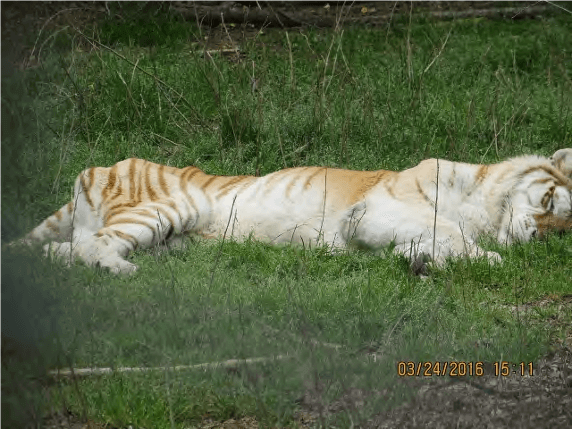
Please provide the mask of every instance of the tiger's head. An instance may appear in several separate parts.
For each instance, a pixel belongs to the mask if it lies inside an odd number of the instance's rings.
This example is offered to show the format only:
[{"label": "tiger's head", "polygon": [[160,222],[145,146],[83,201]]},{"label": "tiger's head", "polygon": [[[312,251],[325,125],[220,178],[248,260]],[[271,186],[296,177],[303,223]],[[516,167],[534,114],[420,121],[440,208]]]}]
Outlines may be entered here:
[{"label": "tiger's head", "polygon": [[558,150],[549,160],[538,157],[517,158],[512,162],[523,164],[517,169],[516,180],[512,189],[507,195],[502,225],[498,236],[499,242],[527,241],[536,236],[541,238],[551,231],[562,232],[572,230],[572,148]]}]

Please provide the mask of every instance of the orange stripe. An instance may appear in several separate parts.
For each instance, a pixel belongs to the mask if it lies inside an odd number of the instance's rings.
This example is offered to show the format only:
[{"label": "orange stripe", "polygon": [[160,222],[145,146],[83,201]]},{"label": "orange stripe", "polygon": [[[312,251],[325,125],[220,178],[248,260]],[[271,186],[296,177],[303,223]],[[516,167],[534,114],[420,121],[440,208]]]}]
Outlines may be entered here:
[{"label": "orange stripe", "polygon": [[138,204],[134,202],[130,202],[128,203],[123,203],[117,204],[108,209],[104,215],[104,225],[106,225],[110,218],[120,214],[126,213],[128,210],[125,208],[130,208],[135,206]]},{"label": "orange stripe", "polygon": [[178,211],[178,208],[176,204],[171,200],[167,200],[163,203],[166,204],[170,207],[174,209],[176,211]]},{"label": "orange stripe", "polygon": [[129,165],[128,175],[129,185],[129,199],[134,201],[135,197],[135,164],[136,164],[138,160],[136,158],[132,158]]},{"label": "orange stripe", "polygon": [[478,184],[482,182],[488,173],[489,167],[488,165],[480,165],[475,177],[475,181],[477,185]]},{"label": "orange stripe", "polygon": [[203,172],[199,168],[192,166],[191,166],[182,170],[179,182],[179,185],[180,189],[185,189],[186,186],[196,174]]},{"label": "orange stripe", "polygon": [[120,208],[127,207],[134,207],[138,204],[134,202],[128,202],[126,203],[120,203],[115,205],[111,207],[107,210],[107,213],[114,211],[115,211]]},{"label": "orange stripe", "polygon": [[[266,178],[266,181],[264,185],[264,194],[270,193],[273,188],[274,182],[282,180],[286,176],[290,175],[293,169],[289,168],[291,169],[286,169],[280,170],[271,174],[269,178]],[[303,174],[312,167],[300,167],[299,170],[303,170],[298,173],[298,177]],[[251,177],[253,176],[248,176]]]},{"label": "orange stripe", "polygon": [[299,178],[300,177],[300,173],[292,178],[291,178],[286,188],[285,193],[286,198],[290,198],[290,194],[295,184]]},{"label": "orange stripe", "polygon": [[368,184],[367,188],[363,191],[364,193],[368,191],[370,189],[374,187],[382,181],[386,176],[390,176],[394,174],[396,174],[395,173],[391,171],[381,170],[376,175],[372,183]]},{"label": "orange stripe", "polygon": [[549,189],[550,190],[546,192],[541,201],[542,206],[546,209],[548,209],[548,204],[550,200],[553,196],[555,191],[555,186],[553,186]]},{"label": "orange stripe", "polygon": [[110,229],[106,229],[105,232],[98,231],[94,236],[98,238],[103,238],[104,244],[109,245],[109,239],[114,239],[114,236],[122,239],[129,242],[133,246],[133,250],[138,247],[138,243],[135,237],[131,236],[130,234],[124,233],[122,231]]},{"label": "orange stripe", "polygon": [[206,182],[201,185],[201,190],[203,190],[203,191],[215,180],[219,178],[219,176],[211,176]]},{"label": "orange stripe", "polygon": [[59,233],[59,229],[58,225],[54,224],[52,221],[48,220],[47,222],[46,220],[46,227],[56,233]]},{"label": "orange stripe", "polygon": [[156,212],[152,209],[143,207],[138,207],[140,208],[135,208],[128,211],[123,212],[128,215],[133,214],[137,214],[137,215],[149,217],[152,221],[156,216]]},{"label": "orange stripe", "polygon": [[82,187],[82,190],[87,202],[92,209],[94,208],[93,203],[89,194],[88,187],[85,180],[85,171],[81,173],[80,174],[80,183]]},{"label": "orange stripe", "polygon": [[478,189],[488,174],[489,169],[490,165],[479,165],[479,167],[475,175],[474,183],[470,185],[470,186],[466,191],[465,197],[466,196],[467,197],[471,196],[473,192]]},{"label": "orange stripe", "polygon": [[159,186],[160,184],[161,189],[165,195],[170,196],[169,191],[165,177],[165,167],[164,165],[160,165],[158,172]]},{"label": "orange stripe", "polygon": [[553,168],[542,165],[537,165],[539,166],[534,166],[527,169],[518,175],[520,179],[521,179],[528,174],[537,171],[543,171],[547,173],[553,177],[556,185],[561,186],[566,186],[567,184],[565,180],[563,180],[564,176],[557,170]]},{"label": "orange stripe", "polygon": [[159,221],[158,224],[162,226],[162,223],[159,216],[165,216],[170,223],[173,224],[172,219],[164,210],[163,208],[139,207],[141,208],[136,208],[126,212],[127,215],[131,214],[135,214],[148,217],[152,221]]},{"label": "orange stripe", "polygon": [[128,234],[118,230],[113,230],[113,231],[117,236],[118,237],[128,242],[132,245],[133,248],[135,248],[139,245],[135,237],[130,234]]},{"label": "orange stripe", "polygon": [[154,201],[158,199],[157,195],[154,190],[152,184],[151,186],[150,173],[151,175],[150,170],[154,165],[155,164],[148,163],[145,169],[144,174],[144,179],[145,183],[146,191],[150,200]]},{"label": "orange stripe", "polygon": [[108,227],[111,227],[123,224],[128,224],[136,226],[143,226],[148,228],[152,231],[153,235],[153,239],[154,241],[156,235],[155,228],[154,226],[138,219],[127,218],[125,219],[119,219],[109,223]]},{"label": "orange stripe", "polygon": [[216,197],[216,198],[220,198],[232,191],[236,187],[232,185],[236,185],[240,182],[243,181],[249,177],[250,176],[237,176],[230,180],[223,185],[219,187],[219,192]]},{"label": "orange stripe", "polygon": [[142,193],[143,185],[142,180],[144,180],[144,179],[141,174],[142,173],[139,173],[136,178],[135,182],[137,186],[137,190],[136,194],[137,194],[134,201],[138,203],[142,201]]},{"label": "orange stripe", "polygon": [[201,172],[202,172],[199,168],[192,166],[185,168],[182,173],[181,178],[187,181],[191,180],[195,175]]},{"label": "orange stripe", "polygon": [[327,170],[327,167],[314,167],[318,169],[312,174],[308,178],[305,182],[304,184],[304,188],[306,188],[310,187],[310,183],[314,178],[315,177],[323,171]]},{"label": "orange stripe", "polygon": [[548,177],[544,178],[541,178],[534,181],[533,183],[537,183],[542,184],[552,182],[554,182],[554,178],[552,177]]},{"label": "orange stripe", "polygon": [[111,197],[111,200],[113,200],[123,195],[122,185],[122,181],[119,181],[118,185],[117,190],[113,197]]},{"label": "orange stripe", "polygon": [[228,176],[228,178],[229,180],[225,183],[219,186],[218,190],[221,191],[228,187],[233,185],[249,177],[247,176]]},{"label": "orange stripe", "polygon": [[415,181],[418,192],[422,195],[424,199],[432,205],[434,206],[434,203],[427,195],[423,190],[420,184],[418,179],[416,177]]},{"label": "orange stripe", "polygon": [[89,178],[90,188],[94,186],[95,181],[94,180],[96,167],[94,167],[89,169]]},{"label": "orange stripe", "polygon": [[114,188],[117,178],[117,164],[115,164],[109,171],[107,185],[102,192],[102,198],[104,201],[107,197],[110,191]]},{"label": "orange stripe", "polygon": [[393,178],[390,185],[390,179],[384,182],[384,186],[386,190],[390,195],[392,198],[397,199],[393,191],[393,186],[397,180],[399,173],[397,172],[391,172],[393,173],[391,177],[392,178]]},{"label": "orange stripe", "polygon": [[[363,198],[364,195],[377,185],[388,176],[396,174],[392,171],[380,170],[376,172],[363,172],[363,174],[359,174],[358,178],[359,182],[356,184],[355,191],[351,194],[349,202],[352,204]],[[386,188],[387,190],[387,183]]]}]

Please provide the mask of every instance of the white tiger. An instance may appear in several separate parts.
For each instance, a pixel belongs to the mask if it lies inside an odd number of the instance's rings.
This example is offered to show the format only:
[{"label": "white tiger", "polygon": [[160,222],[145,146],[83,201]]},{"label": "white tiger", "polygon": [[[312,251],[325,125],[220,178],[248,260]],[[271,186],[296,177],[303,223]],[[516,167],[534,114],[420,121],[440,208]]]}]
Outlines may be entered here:
[{"label": "white tiger", "polygon": [[180,169],[133,158],[122,161],[109,168],[91,167],[79,174],[73,190],[73,200],[49,217],[24,238],[25,243],[43,242],[47,251],[70,262],[78,258],[88,265],[105,267],[116,273],[133,273],[138,267],[124,258],[136,248],[146,248],[189,232],[205,237],[232,237],[239,240],[249,236],[272,243],[327,244],[334,252],[352,246],[375,251],[394,243],[395,250],[413,258],[427,254],[440,266],[448,256],[466,255],[470,257],[486,256],[492,261],[500,260],[499,254],[481,250],[475,241],[480,234],[493,233],[499,242],[526,241],[536,235],[542,236],[549,230],[572,230],[572,149],[561,149],[550,159],[538,156],[521,156],[493,165],[478,165],[430,159],[402,172],[385,171],[355,171],[325,167],[300,167],[281,170],[262,177],[209,175],[194,166]]}]

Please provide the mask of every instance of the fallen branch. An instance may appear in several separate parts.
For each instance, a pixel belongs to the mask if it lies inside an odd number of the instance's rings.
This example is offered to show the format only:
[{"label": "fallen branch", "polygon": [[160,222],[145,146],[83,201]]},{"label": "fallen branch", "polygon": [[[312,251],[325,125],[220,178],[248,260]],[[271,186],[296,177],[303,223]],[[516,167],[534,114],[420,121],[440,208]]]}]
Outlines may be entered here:
[{"label": "fallen branch", "polygon": [[74,368],[58,369],[50,371],[49,374],[56,377],[82,376],[103,375],[121,373],[147,372],[168,371],[203,370],[225,368],[236,368],[242,365],[247,365],[272,361],[277,360],[283,360],[295,357],[291,355],[276,355],[278,356],[241,359],[232,359],[220,362],[206,363],[191,365],[164,366],[160,367],[120,367],[116,368],[106,367],[82,368]]},{"label": "fallen branch", "polygon": [[286,27],[299,26],[303,24],[297,20],[289,17],[285,14],[279,11],[278,13],[274,12],[271,7],[248,7],[235,2],[223,2],[222,4],[208,5],[203,4],[198,6],[194,1],[192,5],[176,4],[171,5],[171,9],[175,11],[187,20],[195,20],[202,25],[207,25],[213,27],[223,23],[239,23],[248,22],[256,24],[261,24],[280,27]]},{"label": "fallen branch", "polygon": [[[224,22],[237,24],[246,23],[257,25],[263,24],[269,26],[287,28],[304,26],[335,27],[337,22],[337,13],[321,14],[305,14],[303,19],[296,18],[270,6],[249,7],[233,2],[225,2],[221,4],[212,6],[205,4],[188,6],[179,4],[171,5],[173,9],[185,19],[190,20],[197,20],[202,24],[214,27]],[[471,9],[455,11],[425,11],[412,15],[416,17],[422,17],[438,19],[460,19],[484,17],[491,19],[521,19],[547,13],[561,13],[553,5],[540,5],[539,6],[480,9]],[[380,15],[372,14],[364,14],[360,16],[346,16],[343,24],[366,24],[376,26],[386,24],[404,14],[394,13]]]}]

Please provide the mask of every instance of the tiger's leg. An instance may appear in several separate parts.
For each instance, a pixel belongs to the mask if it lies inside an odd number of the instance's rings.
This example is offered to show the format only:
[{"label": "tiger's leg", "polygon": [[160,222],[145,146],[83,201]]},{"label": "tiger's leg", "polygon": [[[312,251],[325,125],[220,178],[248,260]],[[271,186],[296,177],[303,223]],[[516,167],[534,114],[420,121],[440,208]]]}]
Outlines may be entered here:
[{"label": "tiger's leg", "polygon": [[[447,257],[453,257],[464,256],[472,258],[486,257],[490,263],[500,262],[501,258],[496,252],[487,251],[478,246],[474,238],[464,232],[461,226],[457,225],[445,219],[437,219],[434,225],[425,224],[420,227],[417,233],[409,235],[405,234],[400,236],[395,251],[399,252],[410,258],[412,263],[416,263],[419,258],[427,259],[427,255],[436,266],[443,266]],[[435,239],[433,238],[435,230]]]},{"label": "tiger's leg", "polygon": [[186,207],[178,207],[173,201],[169,202],[142,204],[124,211],[112,217],[105,226],[92,235],[87,236],[79,231],[77,238],[74,231],[74,244],[65,243],[51,247],[51,251],[54,256],[68,258],[72,262],[77,256],[88,265],[106,268],[117,274],[127,274],[135,272],[139,267],[125,260],[129,253],[137,248],[147,248],[170,239],[173,234],[178,235],[184,231],[193,227],[198,217],[196,213]]},{"label": "tiger's leg", "polygon": [[89,266],[98,266],[109,269],[114,273],[128,274],[136,271],[139,267],[123,259],[136,247],[136,243],[129,237],[122,235],[121,231],[107,228],[104,228],[95,234],[80,241],[67,242],[61,243],[53,242],[45,245],[44,249],[46,253],[69,264],[73,263],[77,258]]},{"label": "tiger's leg", "polygon": [[74,215],[74,205],[73,200],[61,208],[46,219],[18,242],[28,245],[32,245],[34,243],[40,243],[48,241],[69,241],[72,236],[72,227]]},{"label": "tiger's leg", "polygon": [[76,243],[84,237],[90,236],[103,226],[103,221],[93,206],[89,196],[82,187],[80,174],[76,180],[73,191],[73,197],[71,201],[46,219],[39,225],[30,232],[19,242],[27,245],[50,242],[53,247],[58,247],[62,242],[67,243],[68,247],[72,241]]},{"label": "tiger's leg", "polygon": [[[487,252],[478,246],[472,237],[465,233],[460,226],[442,217],[438,217],[435,224],[423,219],[434,219],[434,213],[427,211],[414,212],[409,207],[401,207],[396,203],[389,211],[382,207],[370,206],[369,211],[364,202],[357,203],[346,213],[342,223],[343,227],[342,232],[348,242],[353,242],[360,247],[373,250],[378,250],[393,243],[397,246],[393,249],[411,259],[412,263],[416,263],[419,258],[424,259],[428,256],[437,265],[443,265],[447,257],[452,256],[466,255],[470,257],[486,256],[492,263],[500,260],[500,256],[494,252]],[[433,240],[433,230],[435,230],[437,239]]]},{"label": "tiger's leg", "polygon": [[398,241],[394,251],[404,254],[408,258],[415,264],[432,260],[435,265],[441,267],[444,265],[447,257],[452,257],[465,256],[473,259],[481,257],[486,257],[490,263],[501,262],[501,257],[495,252],[487,251],[479,247],[473,239],[463,236],[460,232],[456,232],[452,230],[446,231],[446,228],[437,226],[437,237],[433,241],[433,234],[432,230],[428,229],[422,234],[412,237],[407,241]]},{"label": "tiger's leg", "polygon": [[[69,265],[73,262],[78,254],[78,249],[84,246],[91,238],[103,225],[103,221],[98,213],[93,206],[88,200],[89,196],[84,191],[78,176],[74,189],[74,196],[73,201],[69,203],[45,221],[25,237],[33,242],[50,242],[43,247],[46,256],[50,255],[62,260]],[[54,226],[54,217],[59,223]],[[47,230],[53,231],[49,234]]]}]

